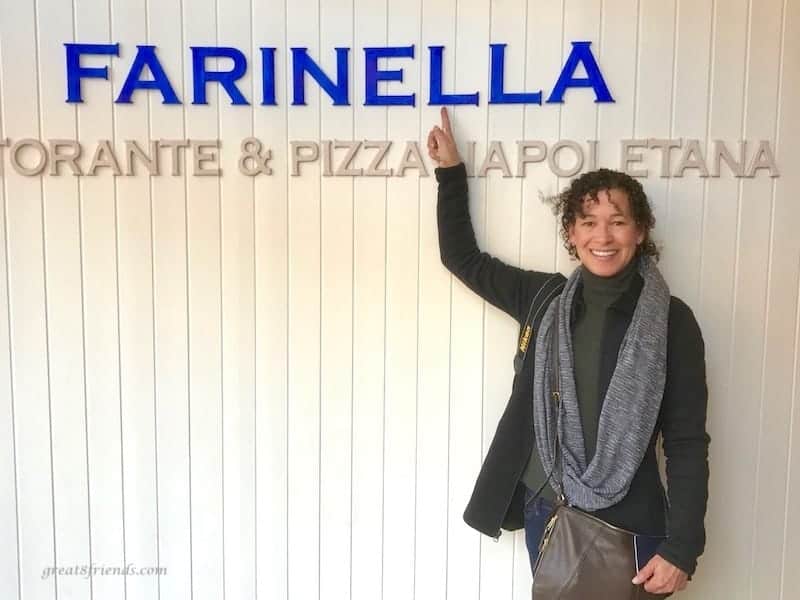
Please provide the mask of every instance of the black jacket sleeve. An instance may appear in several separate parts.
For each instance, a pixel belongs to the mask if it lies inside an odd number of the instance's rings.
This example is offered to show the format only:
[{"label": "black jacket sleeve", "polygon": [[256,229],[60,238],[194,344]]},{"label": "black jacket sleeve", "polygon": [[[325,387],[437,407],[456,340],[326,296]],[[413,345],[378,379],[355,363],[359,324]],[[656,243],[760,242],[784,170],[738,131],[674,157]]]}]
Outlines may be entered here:
[{"label": "black jacket sleeve", "polygon": [[658,554],[691,575],[695,570],[698,558],[704,550],[705,540],[704,520],[708,496],[708,447],[711,439],[706,431],[707,396],[704,350],[704,344],[700,329],[691,310],[680,300],[673,298],[668,336],[667,377],[661,411],[663,445],[665,457],[669,505],[668,510],[668,539],[658,548]]},{"label": "black jacket sleeve", "polygon": [[437,168],[435,172],[438,184],[438,195],[437,214],[441,260],[444,266],[472,290],[484,299],[521,322],[526,318],[533,291],[539,289],[550,276],[550,274],[524,270],[507,264],[479,250],[469,215],[467,178],[464,163],[452,167]]}]

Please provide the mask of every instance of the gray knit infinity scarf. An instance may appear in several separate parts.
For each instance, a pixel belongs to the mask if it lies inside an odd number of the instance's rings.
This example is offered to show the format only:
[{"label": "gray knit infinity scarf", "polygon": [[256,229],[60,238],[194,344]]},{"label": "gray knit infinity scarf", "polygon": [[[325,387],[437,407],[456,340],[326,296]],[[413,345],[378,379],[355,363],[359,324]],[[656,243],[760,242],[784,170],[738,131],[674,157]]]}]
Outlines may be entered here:
[{"label": "gray knit infinity scarf", "polygon": [[645,282],[630,324],[620,346],[616,367],[610,381],[599,419],[596,453],[588,465],[586,460],[583,433],[574,378],[570,317],[574,296],[584,268],[578,267],[566,283],[559,304],[560,414],[556,414],[555,404],[551,396],[551,342],[556,303],[551,303],[544,316],[536,339],[533,403],[537,448],[546,474],[553,469],[556,428],[560,435],[561,466],[562,478],[556,472],[549,481],[555,492],[561,492],[559,479],[563,480],[563,493],[570,504],[586,510],[598,510],[615,504],[624,498],[649,444],[659,412],[666,378],[667,329],[670,293],[667,285],[654,263],[648,257],[639,260],[638,270]]}]

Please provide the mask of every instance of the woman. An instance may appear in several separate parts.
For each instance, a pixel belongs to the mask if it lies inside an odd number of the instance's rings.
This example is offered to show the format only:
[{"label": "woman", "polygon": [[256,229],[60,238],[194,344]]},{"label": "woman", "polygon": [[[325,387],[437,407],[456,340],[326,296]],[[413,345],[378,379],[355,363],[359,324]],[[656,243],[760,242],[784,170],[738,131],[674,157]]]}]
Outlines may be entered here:
[{"label": "woman", "polygon": [[[649,236],[655,221],[641,185],[627,175],[604,169],[580,176],[558,198],[563,240],[580,265],[571,277],[521,270],[479,251],[469,217],[466,172],[455,144],[446,108],[441,108],[442,125],[433,127],[428,138],[429,155],[437,162],[439,239],[443,264],[473,291],[524,324],[533,308],[542,303],[533,333],[521,336],[528,348],[517,368],[512,394],[482,467],[463,518],[470,526],[493,537],[524,526],[532,565],[557,490],[564,493],[568,501],[611,524],[652,537],[654,553],[632,580],[650,593],[667,594],[684,588],[705,545],[704,519],[707,497],[709,437],[705,429],[707,396],[703,339],[691,309],[671,294],[654,264],[659,255]],[[547,399],[550,338],[557,326],[565,351],[559,351],[564,451],[560,453],[561,482],[551,476],[557,458],[552,451],[556,425]],[[663,436],[668,494],[664,493],[657,467],[655,444],[659,431]]]}]

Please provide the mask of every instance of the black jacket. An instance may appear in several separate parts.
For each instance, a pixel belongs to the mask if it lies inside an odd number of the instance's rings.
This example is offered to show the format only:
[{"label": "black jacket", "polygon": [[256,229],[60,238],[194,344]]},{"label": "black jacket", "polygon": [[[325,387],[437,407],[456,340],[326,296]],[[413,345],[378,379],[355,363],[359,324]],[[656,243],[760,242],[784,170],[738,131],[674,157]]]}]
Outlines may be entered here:
[{"label": "black jacket", "polygon": [[[614,525],[645,534],[669,536],[657,552],[670,562],[692,575],[705,543],[704,518],[708,493],[708,446],[710,439],[705,429],[707,397],[703,339],[691,309],[673,296],[669,306],[667,372],[664,395],[657,424],[648,448],[625,498],[616,505],[593,513]],[[478,249],[469,215],[466,172],[462,164],[451,168],[435,170],[439,188],[437,209],[441,258],[444,265],[466,285],[487,301],[524,324],[532,298],[552,274],[523,270],[506,264]],[[534,334],[523,368],[514,379],[511,396],[498,425],[464,514],[467,524],[493,538],[500,535],[500,528],[514,530],[524,526],[522,511],[524,488],[520,478],[535,443],[531,393],[533,376]],[[619,347],[629,324],[643,284],[639,276],[627,292],[613,305],[603,333],[600,384],[604,396],[614,369]],[[668,494],[664,493],[657,466],[655,444],[659,432],[663,434]],[[581,309],[580,294],[576,294],[573,316]]]}]

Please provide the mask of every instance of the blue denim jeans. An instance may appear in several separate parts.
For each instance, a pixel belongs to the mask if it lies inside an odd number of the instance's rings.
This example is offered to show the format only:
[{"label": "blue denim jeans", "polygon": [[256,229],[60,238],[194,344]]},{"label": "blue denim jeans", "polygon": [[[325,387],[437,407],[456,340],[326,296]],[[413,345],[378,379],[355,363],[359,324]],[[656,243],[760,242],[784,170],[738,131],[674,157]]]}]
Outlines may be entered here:
[{"label": "blue denim jeans", "polygon": [[554,504],[550,501],[541,497],[532,500],[533,492],[527,488],[525,495],[524,518],[524,524],[526,543],[529,555],[531,570],[532,573],[539,553],[538,547],[543,534],[548,519],[554,508]]}]

